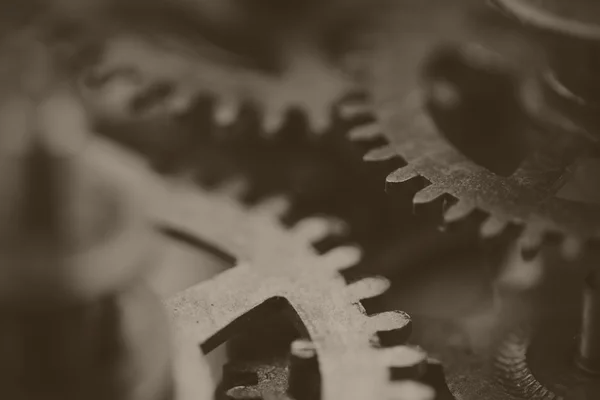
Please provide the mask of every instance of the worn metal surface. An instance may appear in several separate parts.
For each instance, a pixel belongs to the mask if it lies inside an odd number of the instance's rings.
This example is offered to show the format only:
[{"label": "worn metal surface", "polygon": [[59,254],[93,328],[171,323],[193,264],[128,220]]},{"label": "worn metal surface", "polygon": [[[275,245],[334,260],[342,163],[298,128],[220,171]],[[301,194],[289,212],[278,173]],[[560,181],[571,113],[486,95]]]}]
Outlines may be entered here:
[{"label": "worn metal surface", "polygon": [[[246,209],[229,196],[221,193],[199,193],[196,189],[180,186],[169,188],[169,192],[156,197],[154,221],[202,238],[237,259],[237,266],[168,300],[167,305],[172,313],[179,343],[197,342],[206,353],[226,340],[238,322],[256,317],[271,302],[283,302],[290,310],[300,329],[315,346],[322,381],[321,398],[387,398],[391,397],[428,398],[432,389],[411,380],[419,378],[419,371],[428,363],[423,352],[402,345],[386,348],[378,346],[378,334],[394,337],[393,344],[400,344],[406,337],[410,322],[406,314],[398,312],[367,316],[359,300],[380,294],[388,287],[383,279],[366,279],[347,286],[339,271],[358,261],[360,253],[353,247],[340,248],[323,255],[317,254],[310,244],[330,231],[327,222],[319,219],[304,221],[292,230],[285,230],[277,220],[282,202],[265,203],[251,210]],[[390,380],[390,370],[407,370],[403,380],[396,382]],[[188,359],[194,357],[186,350]]]},{"label": "worn metal surface", "polygon": [[[423,86],[407,85],[401,80],[394,86],[395,73],[404,69],[404,54],[394,50],[382,51],[386,66],[374,76],[372,108],[378,123],[355,131],[350,137],[363,141],[382,136],[388,140],[389,144],[368,154],[366,158],[372,160],[385,160],[400,156],[408,165],[387,176],[388,184],[401,183],[416,177],[424,177],[430,184],[415,196],[414,203],[427,203],[448,193],[459,201],[444,213],[448,221],[460,220],[478,208],[491,215],[482,225],[482,235],[493,236],[502,232],[509,223],[525,225],[520,237],[522,246],[527,249],[536,249],[550,233],[559,233],[566,237],[564,245],[567,254],[578,254],[582,242],[597,235],[600,212],[595,206],[561,198],[560,191],[578,157],[586,154],[590,148],[584,139],[545,130],[541,132],[529,122],[519,105],[519,80],[502,78],[516,73],[512,66],[485,49],[471,46],[464,46],[432,61]],[[499,172],[489,163],[498,159],[510,168]],[[390,44],[402,30],[389,33],[385,47],[392,48]],[[369,110],[369,104],[362,111]]]}]

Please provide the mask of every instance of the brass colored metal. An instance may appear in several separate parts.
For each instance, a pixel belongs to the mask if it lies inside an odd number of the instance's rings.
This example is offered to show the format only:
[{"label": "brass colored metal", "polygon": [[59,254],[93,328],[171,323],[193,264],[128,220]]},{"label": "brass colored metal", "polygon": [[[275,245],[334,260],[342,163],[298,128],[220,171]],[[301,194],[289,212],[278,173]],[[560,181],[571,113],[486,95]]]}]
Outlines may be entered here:
[{"label": "brass colored metal", "polygon": [[[403,345],[411,322],[403,312],[390,312],[367,316],[359,300],[379,295],[388,287],[386,280],[379,278],[366,279],[347,286],[339,271],[358,262],[360,254],[354,246],[335,249],[324,255],[319,255],[311,244],[330,234],[333,227],[324,219],[306,219],[290,230],[284,228],[277,219],[286,210],[285,201],[280,199],[263,203],[252,209],[241,206],[232,195],[239,194],[239,185],[225,186],[216,192],[203,192],[185,185],[167,186],[167,191],[153,192],[152,219],[159,225],[205,240],[225,254],[233,256],[238,263],[235,267],[207,281],[182,292],[167,301],[175,326],[176,342],[197,343],[206,354],[228,339],[233,329],[244,321],[253,321],[276,306],[285,308],[306,339],[311,341],[316,351],[322,384],[318,391],[323,399],[357,399],[402,396],[411,399],[430,399],[433,395],[432,389],[416,381],[420,374],[416,373],[400,382],[389,378],[392,367],[419,371],[426,362],[425,353]],[[385,335],[390,348],[380,345],[379,335]],[[291,380],[303,380],[302,367]],[[163,261],[168,265],[170,257],[167,253]],[[235,391],[244,396],[240,388]]]}]

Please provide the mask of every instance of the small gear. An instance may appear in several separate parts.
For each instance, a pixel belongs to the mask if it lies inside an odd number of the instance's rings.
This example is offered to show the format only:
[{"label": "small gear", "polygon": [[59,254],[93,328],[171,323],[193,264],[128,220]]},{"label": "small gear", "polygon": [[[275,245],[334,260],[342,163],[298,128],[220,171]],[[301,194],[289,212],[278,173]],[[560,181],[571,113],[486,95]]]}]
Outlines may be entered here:
[{"label": "small gear", "polygon": [[[299,326],[316,351],[322,380],[322,399],[350,398],[433,399],[434,390],[418,381],[427,368],[428,359],[421,350],[403,345],[410,327],[410,318],[404,312],[387,312],[369,316],[359,301],[382,294],[389,286],[384,278],[369,278],[347,285],[339,271],[352,265],[360,259],[360,253],[356,247],[341,247],[320,256],[311,244],[329,234],[331,226],[326,219],[306,219],[291,229],[285,229],[278,219],[286,208],[285,201],[277,199],[262,203],[251,209],[244,207],[236,199],[244,185],[234,183],[222,186],[218,191],[204,192],[185,182],[172,182],[168,184],[149,173],[143,164],[129,154],[106,143],[99,141],[87,151],[108,153],[105,157],[114,157],[113,168],[121,169],[123,179],[130,179],[145,196],[151,220],[160,230],[196,239],[235,259],[238,265],[165,301],[173,317],[178,349],[177,355],[192,363],[196,360],[189,347],[194,341],[206,354],[226,340],[237,321],[249,320],[271,302],[285,302],[297,319]],[[178,259],[176,247],[169,247],[161,262],[166,268]],[[385,344],[392,343],[394,347],[382,347],[380,337],[385,337]],[[290,381],[299,373],[292,368]],[[389,380],[391,375],[401,377],[398,381]]]}]

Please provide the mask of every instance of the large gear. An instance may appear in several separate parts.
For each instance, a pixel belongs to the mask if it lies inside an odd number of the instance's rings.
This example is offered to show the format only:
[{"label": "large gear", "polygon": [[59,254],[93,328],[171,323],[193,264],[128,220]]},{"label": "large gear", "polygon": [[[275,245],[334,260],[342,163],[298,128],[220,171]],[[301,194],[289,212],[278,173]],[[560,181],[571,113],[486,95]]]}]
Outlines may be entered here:
[{"label": "large gear", "polygon": [[[246,103],[251,103],[259,109],[263,117],[265,132],[274,133],[280,129],[289,111],[299,109],[305,112],[314,131],[323,131],[330,125],[331,106],[352,88],[351,81],[313,51],[297,49],[291,51],[289,65],[281,75],[273,75],[230,64],[220,64],[208,58],[165,48],[159,48],[141,39],[121,37],[118,41],[113,42],[105,55],[106,59],[99,68],[104,75],[129,69],[141,72],[142,77],[140,83],[127,79],[112,78],[95,92],[83,86],[91,108],[102,117],[106,115],[123,119],[140,118],[129,111],[136,99],[151,95],[153,91],[165,90],[164,94],[159,94],[159,100],[156,110],[159,115],[176,115],[190,108],[198,93],[212,94],[220,100],[215,113],[215,121],[223,126],[233,123]],[[145,109],[147,119],[157,115]]]},{"label": "large gear", "polygon": [[[313,20],[305,26],[307,22],[293,23],[284,28],[285,20],[277,22],[263,42],[274,40],[281,42],[274,51],[279,62],[276,71],[256,67],[256,59],[249,55],[242,55],[231,46],[206,46],[205,39],[198,32],[185,40],[173,40],[171,32],[123,31],[108,39],[100,61],[80,83],[90,108],[99,118],[130,120],[178,115],[190,109],[199,94],[208,94],[216,97],[218,101],[214,117],[217,123],[227,125],[234,122],[239,112],[248,105],[259,111],[266,134],[278,132],[290,111],[301,110],[314,132],[323,132],[330,126],[332,106],[354,88],[358,57],[352,55],[366,46],[365,36],[342,39],[343,34],[329,31],[345,30],[344,25],[361,25],[372,18],[368,8],[360,0],[342,5],[335,2],[326,2],[312,11]],[[270,9],[265,13],[272,24],[278,12]],[[267,26],[257,27],[255,23],[245,31],[259,31]],[[236,41],[244,43],[248,34],[244,32]],[[212,19],[209,13],[204,19]],[[337,42],[328,45],[327,40]],[[253,6],[260,9],[261,4]]]},{"label": "large gear", "polygon": [[[146,173],[143,167],[127,153],[126,164],[114,162],[112,167],[123,169],[121,176],[134,182],[145,196],[152,221],[164,231],[175,232],[209,243],[220,252],[236,259],[237,266],[205,282],[199,284],[167,300],[175,324],[176,342],[186,347],[177,354],[193,363],[194,357],[189,350],[190,343],[196,342],[206,354],[228,338],[228,331],[237,321],[250,318],[266,304],[276,301],[286,303],[298,319],[299,327],[314,346],[321,374],[323,399],[353,398],[430,399],[434,396],[432,388],[418,382],[428,363],[426,355],[418,349],[399,344],[406,339],[406,331],[410,326],[410,318],[403,312],[389,312],[368,316],[359,301],[380,294],[387,289],[387,280],[379,278],[361,280],[348,286],[339,271],[360,260],[360,253],[355,247],[342,247],[320,256],[312,246],[313,242],[327,235],[331,228],[327,221],[320,219],[306,220],[290,230],[285,229],[277,219],[285,208],[285,202],[277,200],[266,202],[252,209],[244,208],[232,197],[239,186],[225,187],[216,192],[202,192],[186,183],[171,183],[167,185]],[[176,247],[167,247],[172,251],[165,254],[161,264],[166,268],[178,259]],[[108,151],[119,158],[126,154],[110,146],[99,146],[97,142],[92,151]],[[398,346],[386,348],[380,345],[378,335],[382,335]],[[401,381],[390,381],[392,371],[403,377]]]},{"label": "large gear", "polygon": [[357,251],[352,248],[341,249],[320,257],[309,244],[328,231],[325,221],[312,220],[289,232],[282,228],[274,217],[280,209],[277,203],[263,206],[250,213],[225,196],[212,194],[200,196],[192,192],[181,190],[170,194],[180,207],[166,219],[163,213],[157,216],[161,225],[190,232],[199,237],[210,238],[212,243],[229,253],[235,254],[240,263],[237,267],[180,294],[168,301],[179,329],[194,337],[205,346],[213,346],[225,338],[219,335],[225,328],[272,299],[285,299],[298,315],[315,347],[323,376],[323,398],[419,398],[426,398],[430,390],[415,383],[389,383],[389,369],[394,368],[421,368],[427,360],[421,352],[405,347],[378,349],[374,347],[377,332],[406,328],[409,321],[404,313],[383,314],[367,317],[359,303],[361,299],[379,294],[388,286],[381,279],[366,280],[347,287],[338,270],[347,267],[357,260]]},{"label": "large gear", "polygon": [[[525,225],[520,237],[520,245],[527,250],[536,250],[547,236],[557,233],[565,237],[564,243],[565,255],[576,256],[588,240],[597,237],[600,218],[600,210],[593,205],[569,199],[562,189],[576,168],[579,156],[583,157],[590,151],[586,141],[576,137],[554,140],[555,133],[546,129],[544,138],[540,140],[538,130],[523,123],[524,117],[516,113],[508,115],[502,107],[511,101],[488,80],[477,80],[480,72],[489,67],[488,51],[480,47],[464,46],[458,54],[463,58],[460,63],[451,64],[448,70],[455,72],[453,76],[434,76],[428,87],[418,88],[401,84],[390,85],[394,80],[394,71],[403,69],[404,57],[397,52],[381,55],[386,61],[386,68],[375,75],[373,87],[373,104],[348,105],[348,114],[370,112],[376,116],[377,123],[355,130],[350,137],[357,140],[369,140],[383,135],[388,144],[367,154],[366,160],[383,160],[399,157],[408,164],[392,173],[387,178],[388,184],[401,183],[417,177],[424,177],[430,184],[414,196],[414,203],[427,203],[448,193],[459,201],[445,211],[445,219],[449,222],[464,218],[477,208],[490,215],[480,228],[484,238],[498,235],[510,224]],[[489,148],[503,136],[509,136],[505,130],[525,128],[530,136],[538,140],[535,150],[507,175],[500,175],[479,164],[463,153],[445,135],[446,121],[444,117],[452,112],[461,117],[461,112],[470,112],[471,118],[454,118],[459,129],[495,132],[482,138],[475,138],[497,154],[502,151],[500,147]],[[504,80],[502,90],[510,91],[511,84]],[[465,126],[465,121],[473,121],[476,126]],[[514,145],[511,151],[524,145],[520,143]],[[475,96],[487,92],[485,99]],[[396,33],[390,35],[390,40],[394,40]],[[478,117],[473,117],[476,106]],[[509,127],[507,121],[516,123]]]}]

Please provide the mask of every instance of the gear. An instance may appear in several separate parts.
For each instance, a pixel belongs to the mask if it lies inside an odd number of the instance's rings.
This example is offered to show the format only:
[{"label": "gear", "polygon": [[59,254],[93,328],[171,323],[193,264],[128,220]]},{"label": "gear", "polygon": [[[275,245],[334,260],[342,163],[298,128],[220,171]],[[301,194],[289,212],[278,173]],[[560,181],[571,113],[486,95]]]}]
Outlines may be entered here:
[{"label": "gear", "polygon": [[[396,54],[384,56],[388,62],[387,72],[375,77],[374,105],[348,104],[346,114],[350,115],[374,111],[378,123],[354,131],[350,137],[356,140],[368,140],[383,135],[389,144],[366,154],[366,160],[384,160],[399,156],[408,164],[387,177],[388,184],[401,183],[417,177],[424,177],[430,184],[414,196],[414,203],[426,203],[447,194],[459,199],[457,203],[445,211],[445,219],[449,222],[464,218],[477,208],[490,215],[480,228],[484,237],[497,236],[511,223],[526,225],[520,236],[520,244],[524,250],[537,250],[547,236],[557,233],[563,235],[565,255],[577,256],[586,240],[597,237],[600,218],[600,210],[595,206],[565,199],[561,190],[579,157],[589,152],[587,141],[572,137],[555,139],[546,128],[541,139],[539,130],[524,122],[526,117],[518,113],[514,95],[508,92],[517,85],[505,80],[498,84],[497,77],[507,75],[497,68],[496,58],[490,71],[489,51],[476,46],[462,46],[459,51],[437,60],[446,70],[441,72],[430,66],[434,73],[427,88],[409,90],[405,87],[389,85],[395,66],[402,69],[403,57]],[[502,162],[509,161],[519,167],[506,174],[495,173],[459,150],[456,140],[479,141],[478,153],[487,150],[488,155],[480,158],[494,158],[506,148]],[[526,157],[513,150],[525,148],[523,141],[535,141],[537,147]],[[448,134],[456,131],[457,139]]]},{"label": "gear", "polygon": [[[159,97],[159,101],[154,100],[155,111],[145,109],[146,117],[151,118],[165,112],[177,114],[190,108],[196,95],[203,92],[214,95],[221,100],[214,116],[217,123],[227,125],[234,122],[244,103],[249,102],[255,104],[263,115],[264,130],[269,133],[277,132],[283,123],[287,112],[296,108],[305,111],[313,130],[319,132],[325,130],[330,122],[331,106],[351,88],[350,80],[311,51],[297,50],[289,60],[289,66],[281,76],[274,76],[259,72],[253,72],[240,66],[222,65],[194,55],[186,55],[166,48],[160,49],[136,38],[121,38],[112,44],[100,69],[104,75],[133,68],[141,73],[142,77],[139,83],[122,79],[112,79],[96,93],[84,88],[93,109],[112,118],[121,114],[122,119],[131,118],[129,112],[136,99]],[[122,110],[127,110],[123,116]]]},{"label": "gear", "polygon": [[[331,18],[332,10],[328,10],[328,17],[318,16],[314,32],[305,32],[306,27],[295,33],[283,32],[277,40],[284,43],[275,49],[280,64],[275,71],[256,67],[255,58],[249,55],[240,56],[239,51],[219,46],[206,46],[202,38],[191,37],[186,40],[174,40],[167,33],[150,35],[138,32],[119,33],[108,41],[100,61],[81,83],[82,90],[91,110],[100,119],[115,119],[128,120],[177,115],[189,110],[198,94],[209,94],[219,99],[214,118],[221,126],[233,123],[241,109],[249,104],[258,110],[262,117],[264,130],[267,134],[279,132],[289,111],[298,109],[304,112],[313,131],[322,132],[330,125],[332,106],[354,87],[354,67],[350,66],[349,57],[339,55],[342,39],[337,40],[335,44],[322,43],[321,31],[331,29],[353,17],[343,15],[328,24],[321,20]],[[349,40],[364,48],[363,38]],[[275,29],[270,39],[279,34]],[[340,5],[330,5],[334,11]],[[353,10],[350,15],[362,15]],[[333,61],[336,57],[344,60]]]},{"label": "gear", "polygon": [[[166,302],[173,318],[179,351],[177,355],[192,363],[194,358],[190,351],[191,342],[197,343],[207,353],[226,340],[235,321],[251,318],[269,303],[274,301],[286,303],[298,318],[302,329],[316,350],[322,378],[322,399],[355,398],[432,399],[434,390],[417,381],[427,366],[427,358],[421,350],[405,346],[381,347],[379,336],[395,344],[406,339],[406,332],[410,326],[409,316],[402,312],[389,312],[368,316],[360,303],[361,299],[377,296],[388,288],[387,280],[380,278],[364,279],[348,286],[339,271],[358,261],[361,255],[355,247],[342,247],[320,256],[311,244],[330,232],[331,226],[323,219],[307,219],[290,230],[285,229],[277,219],[285,209],[285,202],[278,200],[263,203],[253,209],[244,208],[232,197],[239,193],[239,185],[224,186],[217,192],[203,192],[185,183],[167,185],[147,172],[131,155],[107,145],[95,146],[92,151],[109,151],[128,163],[113,162],[113,168],[121,168],[123,179],[131,179],[145,196],[152,220],[162,231],[175,232],[206,242],[221,253],[234,257],[238,263],[236,267],[180,293]],[[165,254],[161,262],[168,268],[178,258],[175,250]],[[392,374],[403,378],[399,381],[389,381]],[[295,379],[297,372],[292,368],[290,380]]]},{"label": "gear", "polygon": [[[328,225],[322,220],[306,221],[292,231],[283,230],[274,218],[281,210],[281,202],[267,203],[251,212],[240,207],[228,197],[220,194],[199,195],[194,192],[182,189],[170,193],[168,204],[175,200],[179,206],[176,212],[160,213],[156,217],[157,222],[173,229],[189,232],[197,237],[208,238],[219,248],[236,255],[240,265],[169,300],[168,305],[173,312],[178,328],[187,335],[193,335],[207,351],[225,339],[222,335],[223,329],[272,299],[285,299],[298,315],[314,345],[320,362],[323,384],[323,398],[427,398],[431,390],[415,383],[401,382],[389,383],[390,369],[399,368],[413,369],[414,374],[427,363],[422,352],[407,347],[377,348],[377,332],[405,329],[410,322],[404,313],[395,312],[366,317],[359,300],[377,295],[388,287],[384,280],[376,279],[361,281],[347,287],[338,271],[358,261],[358,254],[355,248],[344,248],[333,251],[325,256],[319,256],[309,244],[328,232]],[[307,243],[299,248],[298,243]]]}]

